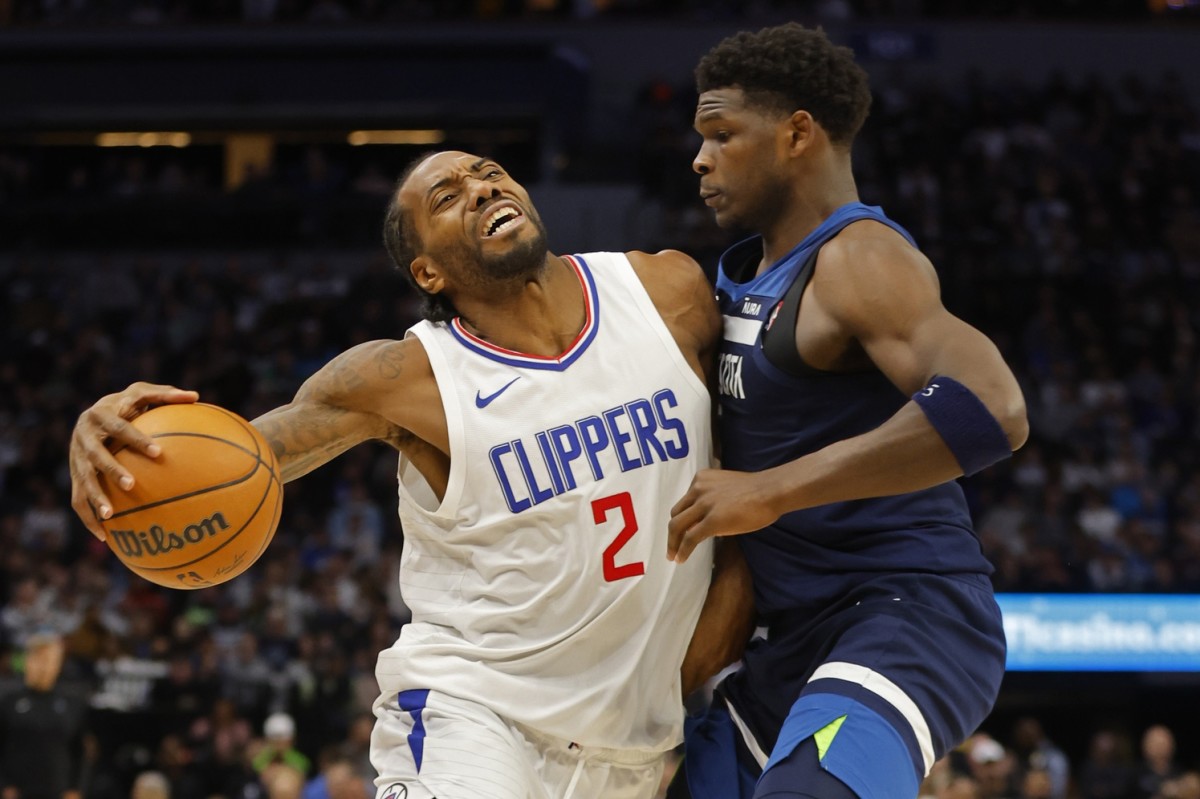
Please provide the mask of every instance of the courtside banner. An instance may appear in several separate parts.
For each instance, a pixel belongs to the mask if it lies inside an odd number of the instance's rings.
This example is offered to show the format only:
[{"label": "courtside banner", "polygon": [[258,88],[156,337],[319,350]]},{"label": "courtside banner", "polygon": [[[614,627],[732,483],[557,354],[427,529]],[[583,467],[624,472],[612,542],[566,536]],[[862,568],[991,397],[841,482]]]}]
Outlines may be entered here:
[{"label": "courtside banner", "polygon": [[1141,671],[1200,672],[1200,595],[1030,594],[998,594],[997,599],[1002,611],[1008,646],[1007,669],[1013,671]]}]

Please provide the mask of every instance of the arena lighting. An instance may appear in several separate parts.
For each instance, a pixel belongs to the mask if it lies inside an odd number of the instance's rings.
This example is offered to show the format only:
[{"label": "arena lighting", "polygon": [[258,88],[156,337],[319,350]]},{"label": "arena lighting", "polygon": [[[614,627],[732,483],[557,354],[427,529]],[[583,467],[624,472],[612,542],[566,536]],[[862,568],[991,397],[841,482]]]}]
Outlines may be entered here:
[{"label": "arena lighting", "polygon": [[169,146],[180,148],[187,147],[191,142],[191,134],[184,132],[105,132],[97,135],[95,142],[99,147],[140,147]]},{"label": "arena lighting", "polygon": [[445,140],[445,134],[444,130],[428,129],[417,129],[413,130],[359,130],[351,132],[347,138],[348,143],[353,146],[377,144],[406,145],[422,145],[439,144]]}]

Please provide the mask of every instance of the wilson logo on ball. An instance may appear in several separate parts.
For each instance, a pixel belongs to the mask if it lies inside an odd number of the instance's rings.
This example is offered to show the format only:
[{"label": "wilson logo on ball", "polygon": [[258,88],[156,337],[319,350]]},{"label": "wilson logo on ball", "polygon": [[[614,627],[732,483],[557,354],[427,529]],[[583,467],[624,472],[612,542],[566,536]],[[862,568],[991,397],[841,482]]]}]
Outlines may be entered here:
[{"label": "wilson logo on ball", "polygon": [[184,527],[181,532],[166,531],[159,525],[151,525],[148,530],[142,531],[113,529],[109,531],[109,535],[122,554],[128,557],[154,556],[175,550],[179,550],[213,537],[230,527],[222,513],[218,512],[210,517]]},{"label": "wilson logo on ball", "polygon": [[248,569],[266,549],[275,532],[282,510],[282,485],[277,458],[263,435],[241,416],[218,406],[196,403],[158,405],[133,419],[130,424],[160,444],[161,454],[153,459],[130,447],[120,448],[113,456],[134,477],[135,485],[129,491],[108,482],[104,473],[97,475],[111,502],[112,515],[102,522],[111,551],[135,574],[164,587],[191,590],[227,582]]}]

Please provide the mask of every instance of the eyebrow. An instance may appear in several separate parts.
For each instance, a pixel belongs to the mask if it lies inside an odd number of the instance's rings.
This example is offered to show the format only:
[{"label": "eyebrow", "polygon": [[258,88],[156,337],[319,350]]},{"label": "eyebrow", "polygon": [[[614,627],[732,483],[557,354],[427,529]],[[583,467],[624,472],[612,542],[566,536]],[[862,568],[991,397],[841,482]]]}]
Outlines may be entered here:
[{"label": "eyebrow", "polygon": [[[433,195],[438,190],[454,182],[456,178],[452,175],[448,175],[440,179],[430,186],[425,195],[427,199]],[[468,171],[473,173],[479,171],[483,166],[492,161],[488,157],[483,157],[474,162],[468,167]]]}]

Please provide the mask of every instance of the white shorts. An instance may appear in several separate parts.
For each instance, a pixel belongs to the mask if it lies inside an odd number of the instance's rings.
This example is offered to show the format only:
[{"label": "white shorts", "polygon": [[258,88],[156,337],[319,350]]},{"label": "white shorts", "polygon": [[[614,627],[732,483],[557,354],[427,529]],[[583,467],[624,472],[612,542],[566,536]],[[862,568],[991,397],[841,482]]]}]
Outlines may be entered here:
[{"label": "white shorts", "polygon": [[376,799],[602,799],[653,799],[659,788],[667,753],[641,750],[584,749],[571,742],[544,736],[503,718],[482,705],[431,691],[411,691],[383,695],[374,705],[376,720],[371,739],[371,760],[378,774]]}]

